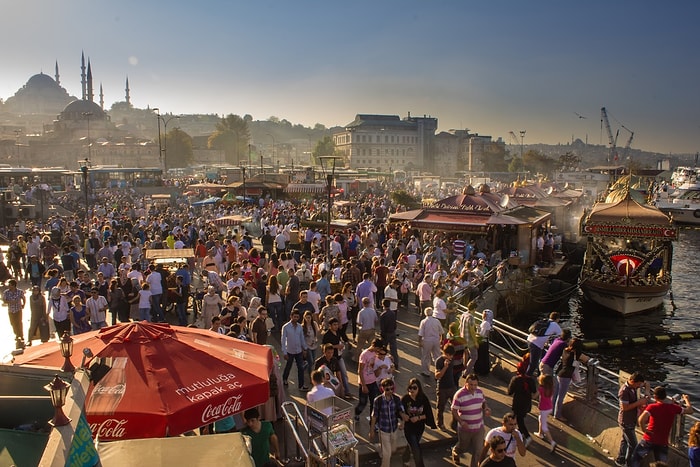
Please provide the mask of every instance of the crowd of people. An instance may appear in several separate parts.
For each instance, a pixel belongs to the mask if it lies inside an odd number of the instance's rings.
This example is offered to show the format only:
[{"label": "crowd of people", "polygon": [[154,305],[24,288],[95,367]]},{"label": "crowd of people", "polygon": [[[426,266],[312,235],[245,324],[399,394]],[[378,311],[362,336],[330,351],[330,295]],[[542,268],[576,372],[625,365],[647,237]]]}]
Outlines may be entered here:
[{"label": "crowd of people", "polygon": [[[55,215],[44,221],[19,221],[6,233],[11,242],[0,266],[0,279],[8,285],[2,295],[18,345],[30,345],[38,332],[43,343],[53,334],[77,334],[131,320],[168,321],[180,326],[196,326],[262,345],[274,345],[283,361],[282,384],[288,391],[292,369],[296,365],[296,386],[311,402],[335,395],[356,402],[354,413],[359,431],[381,444],[382,466],[388,466],[402,425],[406,443],[402,461],[424,466],[420,442],[426,426],[455,434],[452,460],[459,465],[462,454],[469,454],[471,466],[515,465],[516,455],[524,456],[532,440],[525,421],[534,397],[538,398],[539,426],[534,435],[546,439],[553,453],[557,446],[548,430],[548,415],[564,421],[562,406],[581,354],[581,342],[559,326],[559,315],[552,312],[543,332],[530,332],[528,353],[507,389],[513,397],[512,411],[503,416],[503,425],[487,432],[483,421],[491,415],[488,402],[478,385],[478,374],[488,373],[488,340],[494,313],[485,309],[477,321],[475,308],[459,316],[449,298],[459,291],[479,291],[490,268],[499,268],[500,257],[490,251],[485,237],[414,230],[407,225],[371,222],[399,209],[386,197],[374,192],[336,211],[335,216],[358,221],[356,227],[336,228],[328,239],[325,230],[304,226],[306,220],[328,208],[321,201],[296,202],[266,198],[245,206],[215,206],[196,210],[180,198],[172,208],[149,205],[134,191],[124,190],[96,199],[87,225],[81,217]],[[436,401],[430,401],[419,378],[411,378],[403,396],[396,395],[395,374],[405,366],[398,341],[398,317],[411,312],[422,317],[417,334],[422,376],[436,385]],[[262,440],[255,460],[258,467],[279,454],[276,437],[257,412],[245,413],[246,427]],[[630,440],[628,415],[620,425],[627,428],[617,465],[632,464],[655,446]],[[149,251],[190,249],[189,260],[170,268],[147,260]],[[250,224],[220,228],[213,220],[234,213],[251,218]],[[31,324],[25,339],[22,316],[26,298],[20,282],[30,285]],[[351,381],[347,366],[357,362],[357,382]],[[212,431],[226,432],[234,429],[229,420]],[[198,313],[189,306],[194,299],[200,303]],[[628,398],[621,398],[627,405],[640,406]],[[452,416],[445,424],[445,406]],[[368,420],[361,416],[369,404]]]}]

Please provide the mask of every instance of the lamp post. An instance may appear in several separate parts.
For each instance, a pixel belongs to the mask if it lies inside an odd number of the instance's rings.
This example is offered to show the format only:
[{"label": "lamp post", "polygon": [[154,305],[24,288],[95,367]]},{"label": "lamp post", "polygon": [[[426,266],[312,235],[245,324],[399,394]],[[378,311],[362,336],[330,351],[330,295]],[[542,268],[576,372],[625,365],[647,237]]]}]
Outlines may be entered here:
[{"label": "lamp post", "polygon": [[272,148],[271,165],[274,165],[275,157],[275,148],[276,144],[275,143],[275,139],[273,135],[269,133],[267,135],[271,137],[272,141]]},{"label": "lamp post", "polygon": [[43,388],[50,393],[51,402],[55,410],[53,418],[48,422],[54,427],[58,427],[68,425],[71,421],[71,419],[67,417],[63,411],[63,407],[65,404],[68,392],[70,386],[62,380],[61,380],[57,374],[54,379]]},{"label": "lamp post", "polygon": [[84,193],[85,207],[85,226],[86,232],[89,231],[89,214],[88,179],[88,174],[90,163],[89,157],[84,159],[84,160],[79,162],[82,175]]},{"label": "lamp post", "polygon": [[337,160],[342,158],[335,156],[323,156],[319,157],[323,171],[326,172],[323,164],[324,160],[332,161],[331,173],[326,174],[328,211],[327,224],[327,230],[326,259],[330,260],[331,225],[332,217],[332,189]]},{"label": "lamp post", "polygon": [[[168,123],[174,119],[178,119],[182,118],[178,115],[174,115],[166,119],[165,117],[160,115],[158,107],[152,110],[156,111],[158,122],[159,150],[159,159],[161,162],[161,167],[164,173],[167,172],[167,127]],[[161,139],[160,124],[161,120],[163,123],[163,131],[164,137],[162,141]]]},{"label": "lamp post", "polygon": [[243,203],[245,206],[246,202],[246,175],[245,170],[246,170],[245,166],[241,166],[240,168],[242,173],[243,185]]},{"label": "lamp post", "polygon": [[520,130],[519,133],[521,138],[520,157],[522,161],[523,155],[523,149],[524,141],[524,137],[526,133],[526,130]]},{"label": "lamp post", "polygon": [[62,336],[59,343],[60,347],[61,354],[64,358],[64,362],[62,368],[61,366],[61,371],[65,373],[71,373],[75,371],[75,368],[70,359],[72,355],[73,351],[73,340],[67,330]]}]

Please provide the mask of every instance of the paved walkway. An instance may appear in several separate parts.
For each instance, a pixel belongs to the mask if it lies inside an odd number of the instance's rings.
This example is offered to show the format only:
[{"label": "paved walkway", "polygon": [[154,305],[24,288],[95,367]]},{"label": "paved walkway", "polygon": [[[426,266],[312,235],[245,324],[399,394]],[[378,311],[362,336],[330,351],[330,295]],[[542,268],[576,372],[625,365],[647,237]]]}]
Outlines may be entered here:
[{"label": "paved walkway", "polygon": [[[613,464],[609,454],[585,435],[576,431],[572,426],[551,419],[550,428],[553,438],[559,444],[556,452],[551,454],[547,443],[536,438],[529,447],[527,455],[516,459],[518,466],[564,465],[571,466],[608,466]],[[424,390],[434,404],[435,398],[435,378],[420,376],[420,349],[417,342],[417,331],[420,320],[415,307],[410,307],[408,311],[399,309],[399,354],[401,370],[395,376],[398,395],[405,395],[409,378],[417,377],[421,379]],[[511,398],[506,395],[507,381],[502,380],[493,373],[480,379],[480,386],[485,393],[492,409],[492,417],[486,421],[488,429],[500,426],[503,414],[510,411]],[[427,447],[435,447],[438,453],[444,450],[444,459],[437,465],[450,465],[451,461],[449,447],[456,441],[456,434],[451,431],[445,432],[427,428],[423,437],[423,445]],[[372,463],[379,458],[375,447],[367,441],[369,406],[356,424],[356,436],[361,441],[358,448],[362,466]],[[306,394],[298,390],[295,382],[296,378],[292,376],[287,392],[288,398],[297,402],[302,409]],[[357,394],[357,365],[348,358],[346,362],[353,394]],[[537,429],[536,408],[527,420],[528,427],[532,433]],[[401,455],[393,455],[392,465],[401,465]],[[469,465],[469,455],[462,455],[462,465]],[[295,451],[293,446],[288,446],[289,454],[293,455]],[[290,433],[287,437],[290,443],[294,441]],[[446,415],[446,422],[452,416]],[[277,429],[282,429],[280,423]]]}]

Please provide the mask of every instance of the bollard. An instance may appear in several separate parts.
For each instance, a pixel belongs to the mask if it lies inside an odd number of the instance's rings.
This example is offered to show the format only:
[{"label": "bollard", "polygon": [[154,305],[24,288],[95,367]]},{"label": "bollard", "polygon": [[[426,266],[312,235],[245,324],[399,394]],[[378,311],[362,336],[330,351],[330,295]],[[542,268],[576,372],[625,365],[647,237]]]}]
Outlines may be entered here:
[{"label": "bollard", "polygon": [[586,398],[587,402],[597,402],[598,384],[598,377],[599,373],[598,366],[598,360],[594,359],[589,359],[586,363],[587,368],[586,377]]}]

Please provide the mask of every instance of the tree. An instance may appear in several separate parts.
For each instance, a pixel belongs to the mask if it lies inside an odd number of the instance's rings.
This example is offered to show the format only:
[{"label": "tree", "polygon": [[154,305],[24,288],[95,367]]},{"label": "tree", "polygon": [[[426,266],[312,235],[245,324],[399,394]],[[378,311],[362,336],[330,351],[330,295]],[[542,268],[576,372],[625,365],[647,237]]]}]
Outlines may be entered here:
[{"label": "tree", "polygon": [[519,157],[513,157],[513,158],[508,166],[508,171],[511,172],[522,172],[524,169],[523,163],[521,158]]},{"label": "tree", "polygon": [[240,164],[241,160],[247,158],[247,147],[250,137],[248,123],[238,115],[230,114],[217,123],[215,132],[208,138],[208,147],[211,149],[218,149],[224,151],[226,162],[236,165]]},{"label": "tree", "polygon": [[578,167],[581,162],[581,158],[572,152],[569,151],[559,157],[559,169],[563,171],[574,170]]},{"label": "tree", "polygon": [[193,143],[192,138],[190,135],[176,127],[165,135],[165,146],[167,149],[167,160],[166,162],[168,167],[188,167],[192,165],[193,161]]},{"label": "tree", "polygon": [[405,206],[409,208],[416,208],[420,207],[420,200],[414,197],[404,190],[399,190],[397,191],[393,191],[390,196],[392,201],[395,205],[401,205]]},{"label": "tree", "polygon": [[549,175],[556,169],[556,163],[553,159],[538,151],[534,150],[529,150],[523,155],[522,162],[524,168],[534,174],[537,173]]},{"label": "tree", "polygon": [[312,151],[312,156],[316,164],[321,164],[321,157],[328,157],[332,156],[341,157],[344,155],[338,151],[333,140],[330,136],[325,136],[323,139],[318,141]]},{"label": "tree", "polygon": [[506,153],[505,146],[494,142],[492,142],[485,150],[480,159],[481,167],[482,165],[484,171],[489,172],[504,172],[508,170],[508,163],[506,159]]}]

